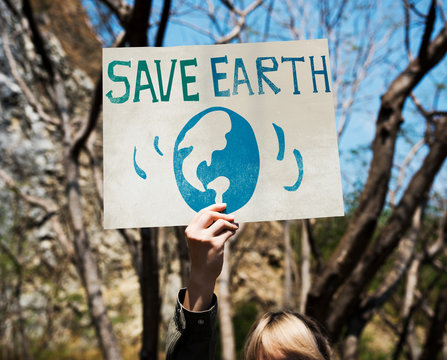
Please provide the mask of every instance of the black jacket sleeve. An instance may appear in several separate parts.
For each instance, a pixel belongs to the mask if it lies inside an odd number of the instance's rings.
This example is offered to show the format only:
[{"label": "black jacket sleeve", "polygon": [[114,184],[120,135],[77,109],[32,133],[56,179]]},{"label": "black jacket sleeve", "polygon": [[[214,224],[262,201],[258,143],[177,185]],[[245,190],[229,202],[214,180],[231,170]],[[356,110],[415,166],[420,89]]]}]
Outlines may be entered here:
[{"label": "black jacket sleeve", "polygon": [[197,312],[188,311],[182,304],[184,300],[186,289],[182,289],[179,293],[175,310],[174,316],[169,325],[166,342],[166,360],[214,360],[216,337],[217,298],[214,294],[210,310]]}]

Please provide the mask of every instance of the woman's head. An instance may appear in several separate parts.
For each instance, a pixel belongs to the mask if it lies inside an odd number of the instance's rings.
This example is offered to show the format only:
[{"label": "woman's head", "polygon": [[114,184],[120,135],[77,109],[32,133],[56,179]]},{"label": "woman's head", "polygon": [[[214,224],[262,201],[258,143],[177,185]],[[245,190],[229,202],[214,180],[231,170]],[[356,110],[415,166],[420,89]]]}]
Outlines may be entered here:
[{"label": "woman's head", "polygon": [[312,320],[300,314],[288,311],[268,312],[253,325],[248,336],[245,348],[245,360],[328,360],[332,359],[330,346],[327,339],[323,334],[319,326]]}]

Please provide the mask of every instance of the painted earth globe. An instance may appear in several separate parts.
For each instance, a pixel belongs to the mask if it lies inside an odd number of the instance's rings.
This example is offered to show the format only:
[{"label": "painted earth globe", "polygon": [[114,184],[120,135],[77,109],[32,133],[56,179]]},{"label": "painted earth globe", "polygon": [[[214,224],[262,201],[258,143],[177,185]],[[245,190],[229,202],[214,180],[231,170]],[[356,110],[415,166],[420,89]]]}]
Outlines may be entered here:
[{"label": "painted earth globe", "polygon": [[255,190],[259,175],[260,165],[260,159],[258,146],[254,132],[248,121],[236,112],[224,107],[210,107],[193,116],[182,129],[178,135],[174,147],[173,163],[175,177],[178,188],[185,202],[196,212],[214,203],[223,202],[227,204],[226,212],[231,213],[243,207],[251,198]]}]

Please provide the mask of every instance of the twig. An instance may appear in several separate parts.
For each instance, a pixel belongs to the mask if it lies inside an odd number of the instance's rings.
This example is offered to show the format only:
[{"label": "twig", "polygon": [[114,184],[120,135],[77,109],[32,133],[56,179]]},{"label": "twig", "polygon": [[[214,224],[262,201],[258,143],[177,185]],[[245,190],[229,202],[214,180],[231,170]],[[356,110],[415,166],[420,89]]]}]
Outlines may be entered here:
[{"label": "twig", "polygon": [[88,119],[84,124],[83,128],[79,131],[75,138],[73,142],[72,151],[72,156],[77,159],[81,150],[84,146],[93,130],[95,129],[101,109],[102,103],[102,75],[100,75],[96,83],[92,98],[92,100],[89,114]]},{"label": "twig", "polygon": [[239,15],[239,18],[234,28],[227,34],[216,40],[215,44],[226,44],[230,42],[234,39],[238,37],[245,26],[246,22],[246,17],[258,7],[263,3],[263,0],[256,0],[251,3],[246,9],[242,11],[235,8],[232,4],[225,0],[221,0],[230,10],[233,13]]},{"label": "twig", "polygon": [[417,153],[422,147],[425,143],[425,139],[421,139],[415,144],[412,147],[404,160],[403,164],[400,167],[400,172],[395,189],[394,190],[390,192],[390,205],[393,206],[395,205],[395,197],[397,193],[401,188],[403,186],[403,182],[405,177],[405,173],[408,166]]}]

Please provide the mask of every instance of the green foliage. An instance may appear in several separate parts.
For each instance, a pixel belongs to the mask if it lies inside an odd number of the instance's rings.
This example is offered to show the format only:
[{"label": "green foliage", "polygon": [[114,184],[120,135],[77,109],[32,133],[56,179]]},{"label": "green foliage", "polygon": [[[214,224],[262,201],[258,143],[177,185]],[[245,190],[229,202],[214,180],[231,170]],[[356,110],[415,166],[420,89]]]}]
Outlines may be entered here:
[{"label": "green foliage", "polygon": [[359,360],[386,360],[390,359],[391,355],[391,354],[385,352],[379,349],[373,347],[372,344],[373,336],[369,335],[370,336],[363,336],[360,342],[359,351]]},{"label": "green foliage", "polygon": [[374,318],[364,331],[360,338],[358,351],[359,355],[358,360],[387,360],[392,358],[393,345],[396,340],[395,338],[378,318]]}]

